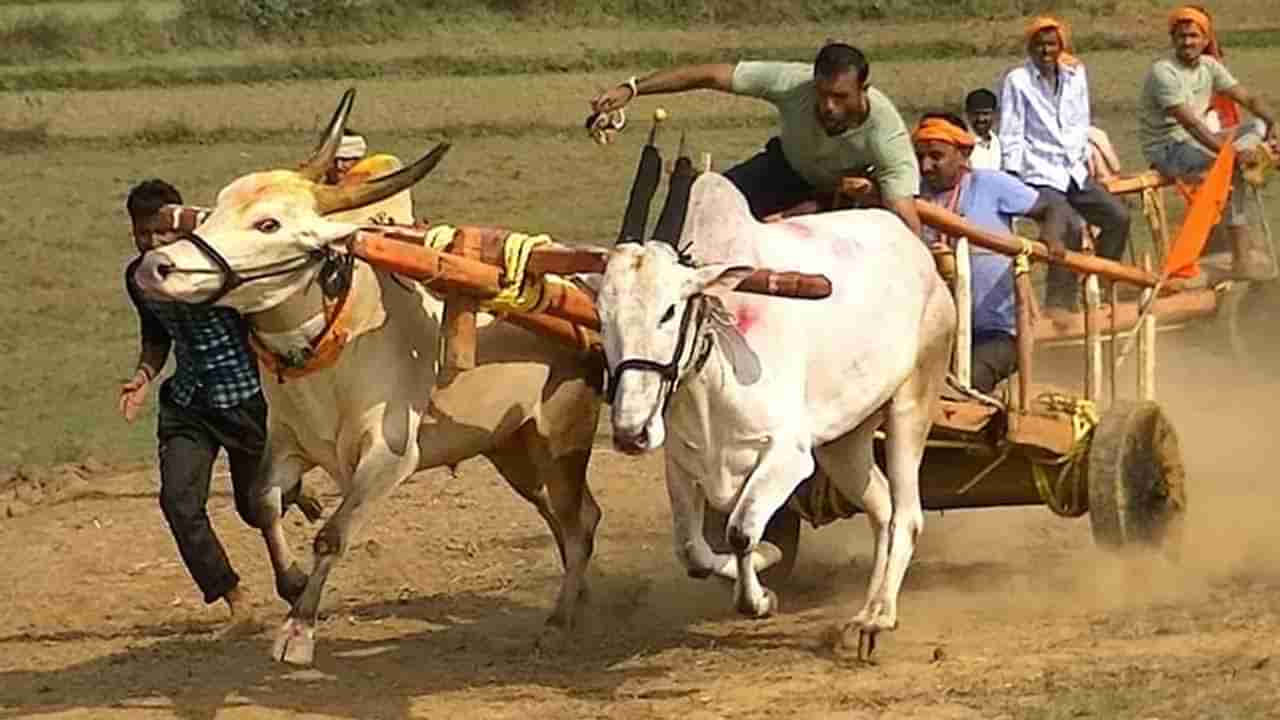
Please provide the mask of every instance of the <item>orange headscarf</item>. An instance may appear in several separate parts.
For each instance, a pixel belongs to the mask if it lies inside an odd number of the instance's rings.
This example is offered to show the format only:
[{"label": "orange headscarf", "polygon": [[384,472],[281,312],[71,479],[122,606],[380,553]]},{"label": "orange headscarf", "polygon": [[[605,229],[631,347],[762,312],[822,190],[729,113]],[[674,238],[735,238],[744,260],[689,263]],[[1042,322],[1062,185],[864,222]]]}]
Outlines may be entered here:
[{"label": "orange headscarf", "polygon": [[[1224,56],[1216,35],[1211,18],[1205,11],[1193,6],[1182,6],[1173,11],[1169,16],[1168,29],[1172,33],[1178,24],[1185,22],[1195,23],[1208,38],[1208,44],[1203,52],[1221,61]],[[1211,108],[1217,112],[1221,124],[1224,129],[1236,126],[1240,121],[1239,111],[1233,100],[1221,94],[1215,94],[1211,101]]]},{"label": "orange headscarf", "polygon": [[1072,66],[1080,65],[1080,61],[1073,53],[1070,29],[1065,22],[1050,16],[1037,16],[1031,20],[1024,33],[1024,44],[1029,44],[1035,35],[1045,30],[1052,29],[1057,31],[1063,51],[1059,57],[1059,63],[1063,65]]},{"label": "orange headscarf", "polygon": [[953,145],[962,149],[972,149],[976,144],[976,138],[970,133],[941,118],[927,118],[918,125],[912,136],[913,143],[930,142],[941,142]]}]

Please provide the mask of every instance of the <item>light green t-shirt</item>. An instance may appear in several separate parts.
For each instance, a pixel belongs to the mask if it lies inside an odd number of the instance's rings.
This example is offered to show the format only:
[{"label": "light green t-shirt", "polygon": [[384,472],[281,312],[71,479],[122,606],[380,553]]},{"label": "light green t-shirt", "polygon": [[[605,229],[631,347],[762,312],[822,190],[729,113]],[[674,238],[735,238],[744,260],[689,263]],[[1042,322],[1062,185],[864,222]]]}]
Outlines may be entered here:
[{"label": "light green t-shirt", "polygon": [[811,64],[778,62],[739,62],[733,72],[732,89],[736,94],[760,98],[773,104],[779,112],[781,147],[790,165],[803,178],[819,190],[833,190],[842,175],[854,172],[870,175],[878,183],[884,198],[910,198],[918,192],[920,177],[913,146],[903,120],[888,97],[873,87],[867,90],[870,112],[863,124],[834,137],[829,136],[818,121],[815,112],[817,99]]},{"label": "light green t-shirt", "polygon": [[1139,115],[1139,139],[1145,153],[1149,154],[1165,144],[1195,142],[1190,134],[1167,111],[1177,105],[1188,104],[1198,116],[1205,116],[1214,94],[1235,86],[1239,83],[1215,57],[1203,56],[1195,67],[1188,67],[1175,59],[1165,58],[1154,63],[1145,80],[1141,97]]}]

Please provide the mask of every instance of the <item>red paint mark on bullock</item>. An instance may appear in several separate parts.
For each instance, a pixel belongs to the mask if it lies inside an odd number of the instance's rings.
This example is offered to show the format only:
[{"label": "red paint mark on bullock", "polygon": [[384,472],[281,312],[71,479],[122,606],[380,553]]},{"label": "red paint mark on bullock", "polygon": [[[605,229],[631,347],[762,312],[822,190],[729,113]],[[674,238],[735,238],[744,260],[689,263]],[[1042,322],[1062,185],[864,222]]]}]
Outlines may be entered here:
[{"label": "red paint mark on bullock", "polygon": [[754,328],[758,326],[761,320],[761,315],[759,309],[752,305],[740,305],[735,312],[735,323],[736,327],[741,334],[746,335]]}]

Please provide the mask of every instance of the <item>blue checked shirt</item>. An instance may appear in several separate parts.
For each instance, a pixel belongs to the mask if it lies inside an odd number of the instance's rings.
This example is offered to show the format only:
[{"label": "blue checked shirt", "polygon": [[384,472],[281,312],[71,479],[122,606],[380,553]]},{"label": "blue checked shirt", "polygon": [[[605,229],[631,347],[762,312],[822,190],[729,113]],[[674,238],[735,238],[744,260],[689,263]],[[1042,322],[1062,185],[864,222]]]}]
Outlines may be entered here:
[{"label": "blue checked shirt", "polygon": [[171,346],[176,360],[176,372],[166,383],[170,398],[180,406],[188,407],[197,401],[214,408],[232,408],[258,393],[261,389],[256,358],[247,345],[247,327],[240,314],[229,308],[196,306],[175,302],[157,302],[144,297],[133,281],[133,271],[139,261],[135,260],[126,271],[126,287],[139,316],[143,344],[150,346]]},{"label": "blue checked shirt", "polygon": [[1091,122],[1087,76],[1083,65],[1059,65],[1059,85],[1055,89],[1029,59],[1024,64],[1009,71],[1001,84],[999,139],[1002,147],[1002,170],[1019,175],[1023,182],[1035,186],[1046,186],[1065,193],[1072,182],[1082,189],[1088,177],[1088,132]]}]

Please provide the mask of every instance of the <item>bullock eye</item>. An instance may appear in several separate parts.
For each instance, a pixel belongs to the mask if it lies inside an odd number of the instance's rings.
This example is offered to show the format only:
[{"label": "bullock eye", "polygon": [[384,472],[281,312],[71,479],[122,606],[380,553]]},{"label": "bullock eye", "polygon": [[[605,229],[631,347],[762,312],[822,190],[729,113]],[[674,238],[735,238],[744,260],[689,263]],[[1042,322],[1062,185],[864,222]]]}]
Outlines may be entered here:
[{"label": "bullock eye", "polygon": [[271,234],[277,232],[281,226],[278,220],[271,218],[265,218],[254,223],[253,228],[259,232],[266,234]]},{"label": "bullock eye", "polygon": [[675,314],[675,306],[671,304],[661,317],[659,325],[661,325],[666,323],[673,319]]}]

